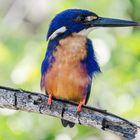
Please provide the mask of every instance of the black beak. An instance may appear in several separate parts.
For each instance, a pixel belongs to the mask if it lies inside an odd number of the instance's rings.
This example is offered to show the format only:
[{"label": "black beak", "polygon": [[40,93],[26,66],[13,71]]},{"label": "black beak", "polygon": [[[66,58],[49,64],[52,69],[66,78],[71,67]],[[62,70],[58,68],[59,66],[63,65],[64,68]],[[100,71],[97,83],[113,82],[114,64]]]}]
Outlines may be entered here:
[{"label": "black beak", "polygon": [[120,27],[135,26],[140,26],[140,22],[131,21],[118,19],[109,18],[99,17],[95,20],[91,21],[90,25],[93,27]]}]

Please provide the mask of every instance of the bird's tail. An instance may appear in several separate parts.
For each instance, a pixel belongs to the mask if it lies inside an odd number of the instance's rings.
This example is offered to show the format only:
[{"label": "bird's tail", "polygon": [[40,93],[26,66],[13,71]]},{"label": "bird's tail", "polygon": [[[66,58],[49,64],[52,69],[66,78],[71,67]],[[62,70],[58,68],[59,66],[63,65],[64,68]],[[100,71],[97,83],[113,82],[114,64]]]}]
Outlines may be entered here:
[{"label": "bird's tail", "polygon": [[62,125],[65,127],[69,126],[70,128],[74,127],[75,123],[73,123],[69,121],[62,119],[61,118]]}]

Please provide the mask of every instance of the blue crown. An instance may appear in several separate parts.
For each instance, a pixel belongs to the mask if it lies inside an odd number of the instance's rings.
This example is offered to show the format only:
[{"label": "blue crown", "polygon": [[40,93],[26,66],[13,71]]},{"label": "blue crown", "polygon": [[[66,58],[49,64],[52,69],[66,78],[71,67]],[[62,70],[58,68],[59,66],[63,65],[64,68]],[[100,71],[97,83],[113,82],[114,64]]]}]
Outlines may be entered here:
[{"label": "blue crown", "polygon": [[66,10],[56,15],[52,21],[49,28],[47,36],[47,39],[57,30],[63,27],[65,27],[66,31],[61,33],[64,36],[66,36],[70,34],[75,32],[79,32],[84,29],[88,28],[90,26],[87,24],[83,24],[83,20],[85,20],[85,17],[92,16],[96,16],[96,17],[98,16],[94,13],[87,10],[75,9],[70,9]]}]

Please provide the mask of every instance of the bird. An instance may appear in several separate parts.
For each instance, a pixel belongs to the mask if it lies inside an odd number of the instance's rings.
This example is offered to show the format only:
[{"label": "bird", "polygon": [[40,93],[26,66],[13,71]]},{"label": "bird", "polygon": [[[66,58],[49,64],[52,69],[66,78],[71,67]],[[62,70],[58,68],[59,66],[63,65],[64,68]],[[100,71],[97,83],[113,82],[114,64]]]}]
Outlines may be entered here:
[{"label": "bird", "polygon": [[[41,80],[40,84],[41,88],[48,96],[48,105],[52,106],[52,96],[58,99],[62,99],[78,103],[77,109],[77,113],[80,113],[82,109],[82,106],[87,104],[90,95],[91,85],[94,78],[96,74],[101,72],[100,67],[98,63],[96,58],[94,49],[91,41],[88,37],[88,34],[93,30],[98,27],[118,27],[135,26],[139,26],[140,24],[139,22],[120,19],[108,18],[99,16],[95,13],[91,11],[84,9],[67,9],[57,14],[52,20],[49,27],[46,39],[48,41],[48,45],[46,53],[41,66]],[[61,121],[64,127],[70,126],[68,127],[73,127],[75,124],[62,118]]]}]

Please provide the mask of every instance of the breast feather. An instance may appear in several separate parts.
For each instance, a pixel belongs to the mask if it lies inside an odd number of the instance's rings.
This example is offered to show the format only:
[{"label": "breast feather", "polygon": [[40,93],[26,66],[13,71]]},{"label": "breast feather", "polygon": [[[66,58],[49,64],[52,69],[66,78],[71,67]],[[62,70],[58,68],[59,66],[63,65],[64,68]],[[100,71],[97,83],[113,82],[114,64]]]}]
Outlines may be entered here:
[{"label": "breast feather", "polygon": [[73,35],[64,39],[59,42],[59,45],[53,55],[54,55],[55,60],[52,65],[52,66],[48,71],[45,76],[45,87],[48,92],[49,93],[56,97],[63,99],[73,100],[74,101],[78,101],[86,94],[88,85],[91,83],[91,79],[87,72],[85,65],[80,62],[87,56],[86,43],[86,38],[82,36],[77,35]]}]

